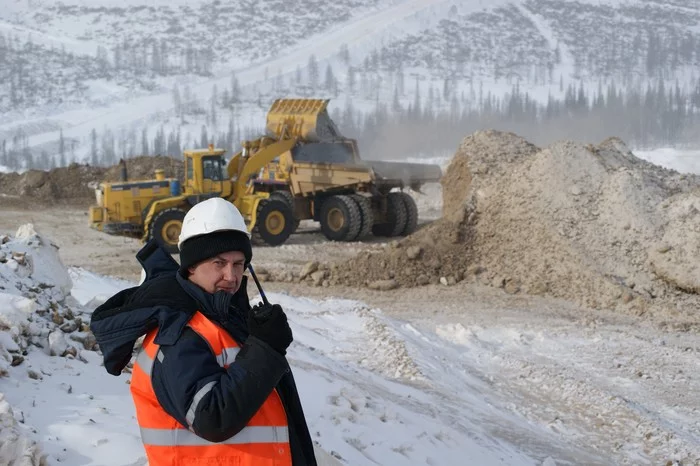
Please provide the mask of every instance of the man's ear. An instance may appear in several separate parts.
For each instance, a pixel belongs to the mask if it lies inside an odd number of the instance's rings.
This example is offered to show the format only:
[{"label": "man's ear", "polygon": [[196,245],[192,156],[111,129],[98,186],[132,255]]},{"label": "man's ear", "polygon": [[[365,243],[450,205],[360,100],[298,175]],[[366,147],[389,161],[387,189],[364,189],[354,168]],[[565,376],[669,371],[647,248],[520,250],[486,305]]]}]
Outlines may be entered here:
[{"label": "man's ear", "polygon": [[187,268],[188,275],[189,275],[193,274],[195,269],[196,269],[196,264],[195,266],[191,266]]}]

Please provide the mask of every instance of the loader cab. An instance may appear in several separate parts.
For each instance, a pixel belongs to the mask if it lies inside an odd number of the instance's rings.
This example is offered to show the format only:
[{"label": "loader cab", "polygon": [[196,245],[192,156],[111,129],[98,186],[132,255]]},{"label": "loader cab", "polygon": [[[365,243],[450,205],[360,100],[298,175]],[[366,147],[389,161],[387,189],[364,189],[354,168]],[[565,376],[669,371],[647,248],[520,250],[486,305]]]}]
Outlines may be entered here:
[{"label": "loader cab", "polygon": [[216,194],[226,198],[231,194],[231,183],[227,176],[226,162],[223,149],[214,149],[212,144],[207,150],[199,150],[185,151],[184,156],[185,182],[185,195]]}]

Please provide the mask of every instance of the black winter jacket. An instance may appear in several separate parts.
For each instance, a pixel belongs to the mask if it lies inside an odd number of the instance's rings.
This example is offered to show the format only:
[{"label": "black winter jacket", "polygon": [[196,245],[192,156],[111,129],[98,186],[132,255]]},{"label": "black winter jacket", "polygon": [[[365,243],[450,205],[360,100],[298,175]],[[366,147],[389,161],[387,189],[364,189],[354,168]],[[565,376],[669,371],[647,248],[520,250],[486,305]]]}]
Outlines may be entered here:
[{"label": "black winter jacket", "polygon": [[[285,358],[261,340],[248,335],[246,320],[250,305],[246,291],[246,277],[236,295],[220,292],[209,294],[177,273],[178,263],[154,242],[150,242],[136,255],[146,272],[146,279],[142,285],[119,292],[94,311],[90,326],[103,353],[105,369],[111,374],[118,376],[131,359],[136,340],[155,328],[159,328],[155,343],[159,344],[164,356],[163,360],[155,359],[152,371],[152,383],[158,400],[165,411],[188,429],[186,415],[194,396],[200,388],[212,381],[218,382],[198,404],[192,428],[198,436],[215,443],[225,440],[240,432],[275,387],[278,391],[288,418],[290,443],[293,465],[316,465],[312,443],[292,373]],[[226,369],[220,367],[206,341],[185,325],[196,310],[224,328],[242,346],[234,362]]]}]

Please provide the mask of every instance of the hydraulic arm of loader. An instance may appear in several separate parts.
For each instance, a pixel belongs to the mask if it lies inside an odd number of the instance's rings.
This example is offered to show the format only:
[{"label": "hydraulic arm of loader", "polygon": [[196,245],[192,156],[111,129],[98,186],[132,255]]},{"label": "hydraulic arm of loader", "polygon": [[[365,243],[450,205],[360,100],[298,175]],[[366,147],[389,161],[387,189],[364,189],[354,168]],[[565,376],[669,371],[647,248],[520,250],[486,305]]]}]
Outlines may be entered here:
[{"label": "hydraulic arm of loader", "polygon": [[229,163],[227,169],[228,176],[233,180],[233,195],[234,199],[242,199],[246,192],[248,182],[251,176],[257,173],[267,164],[283,153],[291,149],[297,142],[297,138],[290,138],[274,142],[261,148],[252,154],[248,154],[249,148],[245,148],[234,156]]}]

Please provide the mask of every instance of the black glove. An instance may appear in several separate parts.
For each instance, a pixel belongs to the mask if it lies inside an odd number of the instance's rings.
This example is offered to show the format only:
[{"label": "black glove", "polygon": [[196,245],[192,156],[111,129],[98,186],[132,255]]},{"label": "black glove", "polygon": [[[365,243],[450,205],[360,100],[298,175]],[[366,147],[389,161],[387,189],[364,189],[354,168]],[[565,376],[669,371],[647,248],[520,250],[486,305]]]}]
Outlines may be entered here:
[{"label": "black glove", "polygon": [[273,305],[260,303],[251,309],[247,322],[250,335],[254,336],[266,343],[282,355],[286,355],[286,350],[293,340],[292,332],[287,320],[287,318],[280,305],[276,304]]}]

